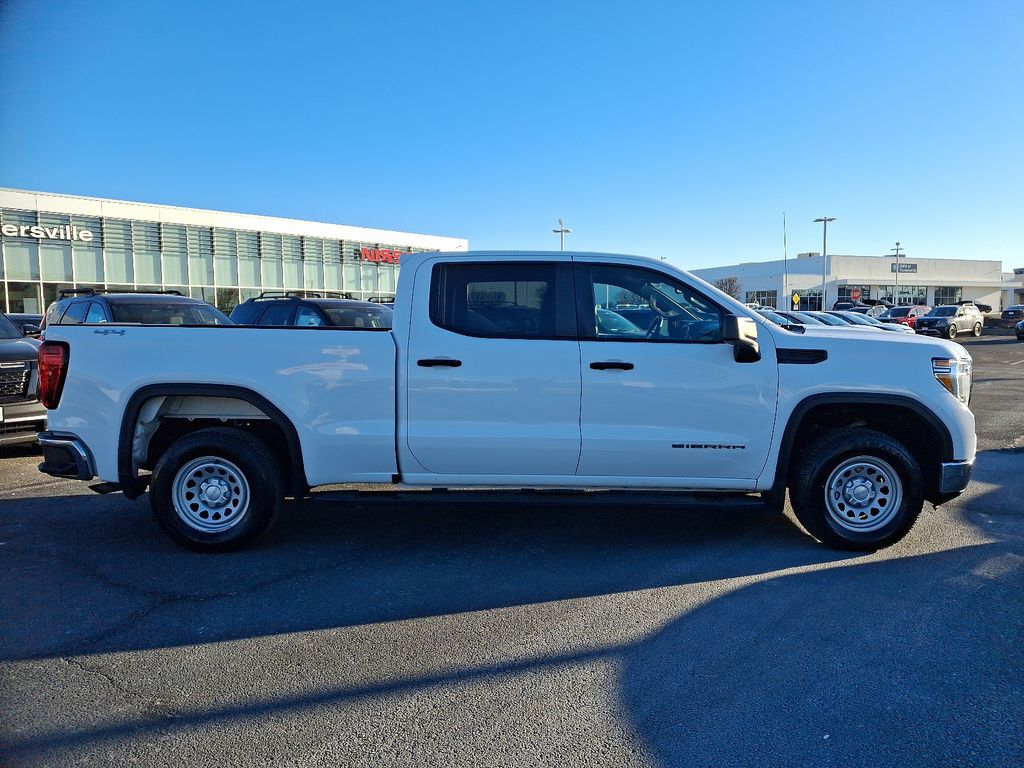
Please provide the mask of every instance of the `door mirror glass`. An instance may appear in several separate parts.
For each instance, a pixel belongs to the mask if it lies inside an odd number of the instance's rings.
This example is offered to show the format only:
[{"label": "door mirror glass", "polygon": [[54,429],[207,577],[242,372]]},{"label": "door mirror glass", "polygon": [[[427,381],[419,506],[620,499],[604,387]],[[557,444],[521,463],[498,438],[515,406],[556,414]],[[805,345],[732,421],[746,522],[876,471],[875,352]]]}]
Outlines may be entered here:
[{"label": "door mirror glass", "polygon": [[759,349],[757,330],[757,326],[753,319],[736,315],[726,315],[723,324],[723,339],[733,345],[734,351],[734,359],[738,362],[755,362],[761,359]]}]

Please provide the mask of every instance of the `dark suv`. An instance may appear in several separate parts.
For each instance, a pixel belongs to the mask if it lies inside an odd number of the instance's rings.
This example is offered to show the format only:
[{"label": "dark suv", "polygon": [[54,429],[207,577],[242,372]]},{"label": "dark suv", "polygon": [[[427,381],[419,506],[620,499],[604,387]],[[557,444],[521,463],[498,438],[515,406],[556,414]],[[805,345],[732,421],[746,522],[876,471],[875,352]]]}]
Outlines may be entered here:
[{"label": "dark suv", "polygon": [[37,432],[45,429],[47,412],[36,396],[38,364],[37,353],[40,343],[34,339],[27,338],[4,314],[0,312],[0,445],[35,441]]},{"label": "dark suv", "polygon": [[983,316],[977,307],[972,304],[948,305],[935,307],[928,313],[917,318],[915,326],[915,331],[920,334],[943,336],[952,339],[961,333],[971,333],[976,337],[982,336]]},{"label": "dark suv", "polygon": [[176,291],[135,293],[127,292],[107,293],[99,289],[77,289],[61,291],[60,298],[48,307],[44,320],[44,326],[58,325],[109,323],[153,325],[220,325],[231,324],[231,320],[222,312],[206,302],[182,295]]},{"label": "dark suv", "polygon": [[393,314],[391,307],[380,303],[341,298],[325,298],[318,294],[278,293],[265,293],[237,305],[231,313],[231,319],[235,324],[283,327],[326,327],[388,330],[392,328]]}]

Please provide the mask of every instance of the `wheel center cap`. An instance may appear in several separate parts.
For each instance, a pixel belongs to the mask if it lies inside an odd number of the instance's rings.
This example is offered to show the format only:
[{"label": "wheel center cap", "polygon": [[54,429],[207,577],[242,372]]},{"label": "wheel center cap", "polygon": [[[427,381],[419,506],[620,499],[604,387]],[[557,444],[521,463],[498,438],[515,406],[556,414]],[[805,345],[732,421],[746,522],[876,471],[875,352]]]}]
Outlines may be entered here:
[{"label": "wheel center cap", "polygon": [[857,506],[863,506],[873,500],[875,493],[871,483],[867,480],[862,478],[855,478],[847,483],[844,492],[848,503]]},{"label": "wheel center cap", "polygon": [[212,506],[218,507],[226,504],[230,495],[230,489],[226,483],[218,478],[213,478],[206,481],[201,485],[200,498],[207,503]]}]

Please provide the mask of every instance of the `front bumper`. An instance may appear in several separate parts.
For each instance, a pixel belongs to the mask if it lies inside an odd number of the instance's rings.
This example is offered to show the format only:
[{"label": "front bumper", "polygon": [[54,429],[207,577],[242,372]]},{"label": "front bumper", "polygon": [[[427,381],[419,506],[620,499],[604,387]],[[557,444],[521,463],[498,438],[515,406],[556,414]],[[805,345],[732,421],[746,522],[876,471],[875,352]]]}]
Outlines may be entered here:
[{"label": "front bumper", "polygon": [[974,460],[966,461],[946,462],[941,465],[940,482],[939,492],[944,496],[960,494],[970,482]]},{"label": "front bumper", "polygon": [[43,432],[38,435],[38,440],[43,449],[44,461],[39,466],[39,471],[57,477],[84,480],[91,480],[95,475],[95,464],[88,448],[81,439],[74,435],[50,432]]}]

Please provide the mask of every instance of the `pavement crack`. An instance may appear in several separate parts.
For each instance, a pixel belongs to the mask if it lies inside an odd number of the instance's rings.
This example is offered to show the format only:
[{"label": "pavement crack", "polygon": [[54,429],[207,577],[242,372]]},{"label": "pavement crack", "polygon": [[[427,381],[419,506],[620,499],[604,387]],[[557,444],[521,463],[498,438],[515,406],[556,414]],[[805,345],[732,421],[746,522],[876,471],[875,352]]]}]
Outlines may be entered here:
[{"label": "pavement crack", "polygon": [[182,717],[184,713],[172,706],[158,699],[138,693],[120,683],[114,676],[100,668],[88,666],[76,658],[70,657],[60,657],[60,661],[66,665],[103,680],[126,700],[141,707],[146,714],[152,717],[167,719],[176,719]]}]

